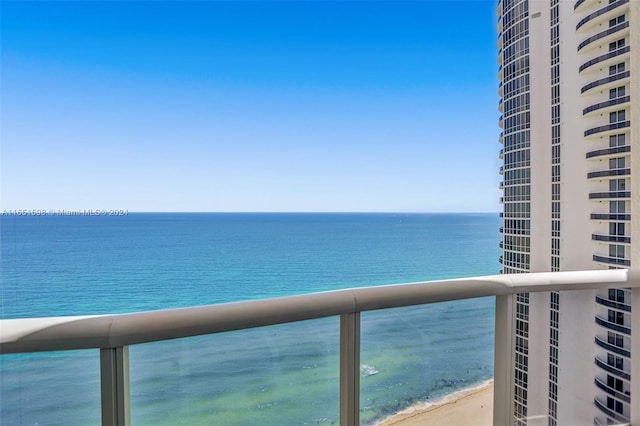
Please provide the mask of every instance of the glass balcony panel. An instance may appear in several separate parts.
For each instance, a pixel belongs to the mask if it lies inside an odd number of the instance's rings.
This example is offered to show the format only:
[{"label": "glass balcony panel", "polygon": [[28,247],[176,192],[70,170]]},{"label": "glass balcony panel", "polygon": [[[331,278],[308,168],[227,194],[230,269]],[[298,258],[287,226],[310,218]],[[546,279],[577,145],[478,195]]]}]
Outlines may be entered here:
[{"label": "glass balcony panel", "polygon": [[84,350],[82,351],[50,352],[30,354],[4,355],[0,359],[0,424],[5,425],[95,425],[101,423],[100,369],[99,350]]},{"label": "glass balcony panel", "polygon": [[616,82],[630,77],[630,71],[625,71],[597,80],[592,82],[586,85],[581,88],[581,93],[584,93],[596,87],[600,86],[604,86],[610,83]]},{"label": "glass balcony panel", "polygon": [[[601,19],[607,19],[607,14],[613,10],[629,2],[629,0],[618,0],[608,4],[608,5],[588,15],[578,22],[576,26],[576,30],[578,30],[583,26],[589,22],[595,19],[602,17]],[[577,4],[576,9],[578,5]]]},{"label": "glass balcony panel", "polygon": [[130,346],[131,410],[132,424],[193,425],[197,424],[244,425],[330,424],[339,421],[339,317],[330,317],[310,321],[139,345]]},{"label": "glass balcony panel", "polygon": [[471,300],[441,303],[428,306],[400,308],[374,312],[363,312],[361,328],[361,424],[373,424],[406,409],[424,408],[424,403],[431,403],[451,393],[479,385],[493,377],[493,355],[495,303],[493,297]]}]

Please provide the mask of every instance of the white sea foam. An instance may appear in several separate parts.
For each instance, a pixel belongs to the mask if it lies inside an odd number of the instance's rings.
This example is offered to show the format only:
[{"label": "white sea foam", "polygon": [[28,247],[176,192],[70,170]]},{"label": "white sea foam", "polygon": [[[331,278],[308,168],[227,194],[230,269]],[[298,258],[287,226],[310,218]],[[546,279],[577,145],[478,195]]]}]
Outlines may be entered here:
[{"label": "white sea foam", "polygon": [[361,374],[364,376],[370,376],[378,374],[380,372],[374,366],[366,365],[367,364],[362,364],[360,370],[361,368]]}]

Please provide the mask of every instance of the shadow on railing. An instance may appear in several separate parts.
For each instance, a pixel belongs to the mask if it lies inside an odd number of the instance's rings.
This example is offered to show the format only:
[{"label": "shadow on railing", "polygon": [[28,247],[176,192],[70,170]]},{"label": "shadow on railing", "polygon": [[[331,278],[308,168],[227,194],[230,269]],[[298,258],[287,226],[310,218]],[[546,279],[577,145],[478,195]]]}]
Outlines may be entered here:
[{"label": "shadow on railing", "polygon": [[360,405],[360,312],[490,296],[496,296],[493,423],[499,425],[511,424],[513,417],[513,369],[511,364],[514,326],[513,317],[514,297],[517,293],[640,287],[640,271],[612,270],[501,275],[351,289],[269,299],[177,309],[114,315],[18,319],[1,320],[0,354],[100,348],[100,364],[102,424],[130,424],[128,346],[137,344],[238,330],[340,315],[340,425],[359,425]]}]

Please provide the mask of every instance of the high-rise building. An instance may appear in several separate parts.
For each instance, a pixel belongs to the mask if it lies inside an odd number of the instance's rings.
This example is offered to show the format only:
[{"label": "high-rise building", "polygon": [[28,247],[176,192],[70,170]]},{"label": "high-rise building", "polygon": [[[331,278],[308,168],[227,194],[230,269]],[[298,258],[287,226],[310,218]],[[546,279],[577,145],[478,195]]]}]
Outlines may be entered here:
[{"label": "high-rise building", "polygon": [[[499,95],[501,158],[503,221],[500,259],[503,273],[517,273],[640,267],[640,0],[498,0]],[[628,424],[632,410],[640,410],[640,355],[631,350],[632,315],[636,315],[635,327],[640,328],[639,297],[632,298],[629,289],[611,289],[606,292],[571,292],[544,294],[518,294],[514,311],[514,402],[515,424]]]}]

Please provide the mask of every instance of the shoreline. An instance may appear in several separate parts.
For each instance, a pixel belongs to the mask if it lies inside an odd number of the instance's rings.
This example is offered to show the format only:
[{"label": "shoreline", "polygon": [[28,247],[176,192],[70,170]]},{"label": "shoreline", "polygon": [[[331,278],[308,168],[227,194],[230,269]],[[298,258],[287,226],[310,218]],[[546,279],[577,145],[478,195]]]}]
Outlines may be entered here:
[{"label": "shoreline", "polygon": [[493,378],[474,386],[460,390],[431,401],[420,402],[415,404],[373,424],[372,426],[413,426],[425,424],[442,425],[491,425],[493,418]]}]

